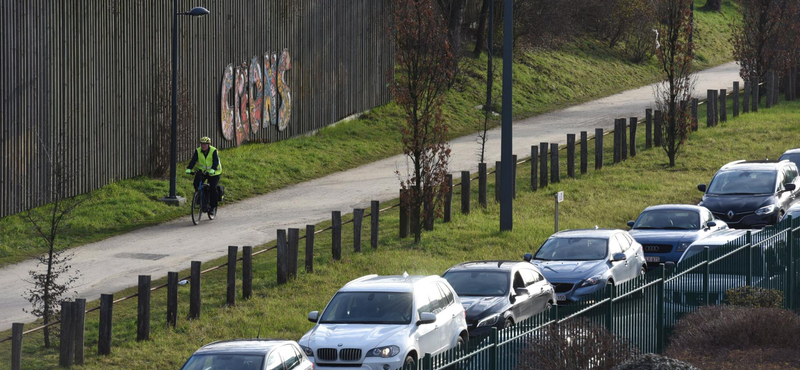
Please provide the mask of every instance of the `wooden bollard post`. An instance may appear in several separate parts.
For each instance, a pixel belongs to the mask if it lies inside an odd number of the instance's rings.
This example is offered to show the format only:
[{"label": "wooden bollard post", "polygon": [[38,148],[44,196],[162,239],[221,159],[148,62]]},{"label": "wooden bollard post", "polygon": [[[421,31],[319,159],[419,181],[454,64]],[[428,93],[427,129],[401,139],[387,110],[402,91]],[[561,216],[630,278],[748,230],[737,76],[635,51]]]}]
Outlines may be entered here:
[{"label": "wooden bollard post", "polygon": [[444,199],[443,220],[446,223],[451,222],[452,216],[452,210],[453,188],[453,180],[452,174],[447,174],[445,180],[445,184],[447,188]]},{"label": "wooden bollard post", "polygon": [[242,267],[242,300],[249,300],[252,296],[252,246],[243,246]]},{"label": "wooden bollard post", "polygon": [[738,81],[734,81],[733,84],[733,90],[732,97],[733,101],[732,103],[733,117],[735,118],[739,116],[740,108],[740,82]]},{"label": "wooden bollard post", "polygon": [[595,131],[595,170],[599,170],[602,169],[603,163],[603,128],[596,128]]},{"label": "wooden bollard post", "polygon": [[299,261],[299,228],[289,228],[287,235],[288,266],[289,279],[293,279],[297,277]]},{"label": "wooden bollard post", "polygon": [[620,134],[621,144],[620,148],[621,160],[627,160],[628,156],[627,132],[627,126],[626,119],[622,118],[620,120],[620,127],[621,129]]},{"label": "wooden bollard post", "polygon": [[470,188],[470,171],[461,171],[461,210],[462,214],[470,214],[470,197],[471,193]]},{"label": "wooden bollard post", "polygon": [[744,82],[743,99],[742,103],[743,113],[748,113],[750,112],[750,108],[751,90],[752,90],[751,83],[749,80],[745,80]]},{"label": "wooden bollard post", "polygon": [[100,300],[99,326],[98,349],[98,355],[109,355],[111,350],[112,338],[113,303],[113,294],[102,294]]},{"label": "wooden bollard post", "polygon": [[236,271],[237,267],[238,247],[236,246],[229,246],[228,249],[227,268],[226,285],[226,304],[229,306],[235,306],[236,300]]},{"label": "wooden bollard post", "polygon": [[559,145],[556,143],[551,143],[550,151],[551,159],[551,179],[552,183],[560,183],[560,177],[559,154]]},{"label": "wooden bollard post", "polygon": [[73,314],[74,302],[62,301],[61,304],[60,344],[59,359],[59,366],[70,368],[74,363],[74,350],[75,346],[74,339],[74,334],[72,329],[73,319]]},{"label": "wooden bollard post", "polygon": [[548,164],[547,166],[548,159],[548,155],[549,143],[541,142],[539,145],[540,152],[539,157],[539,172],[540,188],[544,188],[548,186]]},{"label": "wooden bollard post", "polygon": [[613,163],[615,164],[619,163],[621,159],[620,150],[620,128],[619,119],[615,119],[614,125],[613,138]]},{"label": "wooden bollard post", "polygon": [[630,132],[630,136],[629,140],[630,144],[630,156],[633,157],[636,155],[636,134],[638,123],[638,117],[629,117]]},{"label": "wooden bollard post", "polygon": [[[374,199],[371,203],[371,208],[370,217],[371,225],[370,229],[371,235],[370,240],[371,246],[374,250],[378,248],[379,238],[379,231],[380,209],[380,202]],[[451,200],[452,202],[452,177],[451,175],[449,185],[451,189],[450,192]]]},{"label": "wooden bollard post", "polygon": [[479,203],[482,208],[486,208],[488,204],[487,198],[488,184],[488,175],[487,164],[482,162],[483,163],[479,163]]},{"label": "wooden bollard post", "polygon": [[580,166],[580,170],[581,174],[586,174],[588,170],[588,135],[587,131],[581,131],[580,133],[581,137],[581,141],[580,145],[581,149]]},{"label": "wooden bollard post", "polygon": [[74,303],[73,312],[73,322],[72,326],[74,335],[74,365],[83,365],[85,357],[85,329],[86,299],[76,299]]},{"label": "wooden bollard post", "polygon": [[530,186],[532,191],[538,190],[539,184],[538,174],[539,174],[538,166],[539,162],[539,151],[538,146],[531,146],[531,182]]},{"label": "wooden bollard post", "polygon": [[692,99],[691,114],[692,119],[691,122],[691,131],[697,131],[698,129],[699,117],[699,99],[695,98]]},{"label": "wooden bollard post", "polygon": [[645,148],[648,149],[652,148],[653,144],[652,139],[653,135],[653,124],[652,109],[646,109],[646,114],[645,121],[646,129],[645,136],[646,134],[645,143]]},{"label": "wooden bollard post", "polygon": [[191,264],[190,291],[190,310],[189,319],[196,319],[200,317],[201,313],[201,261],[192,261]]},{"label": "wooden bollard post", "polygon": [[136,341],[142,341],[149,340],[150,328],[150,299],[151,277],[148,275],[139,275],[138,279],[137,312],[137,334]]},{"label": "wooden bollard post", "polygon": [[516,155],[512,155],[512,160],[513,164],[512,169],[512,198],[515,199],[516,197],[517,191],[516,180],[517,176],[518,156]]},{"label": "wooden bollard post", "polygon": [[501,182],[502,177],[501,174],[501,167],[502,169],[501,161],[496,161],[495,166],[495,200],[498,204],[499,203],[501,198],[501,187],[502,189]]},{"label": "wooden bollard post", "polygon": [[178,288],[179,276],[177,272],[168,272],[167,293],[167,299],[166,322],[167,326],[174,328],[176,327],[177,319],[178,297]]},{"label": "wooden bollard post", "polygon": [[713,93],[714,97],[714,127],[718,126],[718,125],[720,121],[720,100],[719,91],[715,89]]},{"label": "wooden bollard post", "polygon": [[360,253],[362,249],[362,232],[363,218],[365,211],[364,209],[353,209],[353,248],[355,253]]},{"label": "wooden bollard post", "polygon": [[654,133],[653,131],[654,137],[654,145],[659,148],[662,144],[662,135],[663,115],[661,111],[657,110],[654,113]]},{"label": "wooden bollard post", "polygon": [[754,112],[758,112],[758,108],[760,103],[760,79],[758,76],[754,76],[751,85],[752,91],[751,106],[752,104],[751,111]]},{"label": "wooden bollard post", "polygon": [[[342,255],[342,230],[341,211],[332,211],[332,256],[333,260],[340,260]],[[408,194],[405,195],[408,197]]]},{"label": "wooden bollard post", "polygon": [[707,90],[707,98],[706,102],[707,108],[707,127],[713,127],[714,123],[714,90]]},{"label": "wooden bollard post", "polygon": [[400,226],[399,235],[400,238],[407,238],[409,234],[410,227],[409,212],[410,208],[407,203],[409,203],[407,199],[408,195],[408,189],[401,189],[399,199],[400,204],[399,219],[399,228]]},{"label": "wooden bollard post", "polygon": [[286,230],[282,229],[277,230],[276,245],[277,271],[277,284],[281,285],[287,283],[289,279],[288,245],[287,240]]},{"label": "wooden bollard post", "polygon": [[11,365],[11,370],[21,370],[22,349],[23,339],[23,333],[24,323],[12,323],[12,338]]},{"label": "wooden bollard post", "polygon": [[312,273],[314,270],[314,253],[315,231],[315,225],[306,225],[306,232],[305,239],[306,243],[305,256],[305,268],[307,273]]},{"label": "wooden bollard post", "polygon": [[727,122],[727,90],[725,89],[721,89],[719,93],[719,97],[720,117],[720,122]]},{"label": "wooden bollard post", "polygon": [[571,178],[575,178],[575,148],[576,134],[567,134],[567,176]]}]

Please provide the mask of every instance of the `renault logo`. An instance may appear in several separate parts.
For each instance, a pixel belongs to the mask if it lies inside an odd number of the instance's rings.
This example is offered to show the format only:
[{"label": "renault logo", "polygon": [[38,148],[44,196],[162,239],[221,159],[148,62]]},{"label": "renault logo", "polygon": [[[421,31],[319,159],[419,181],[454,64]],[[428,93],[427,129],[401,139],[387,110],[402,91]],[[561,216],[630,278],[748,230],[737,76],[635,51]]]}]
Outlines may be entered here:
[{"label": "renault logo", "polygon": [[733,218],[734,214],[735,215],[733,211],[731,209],[727,214],[728,218]]}]

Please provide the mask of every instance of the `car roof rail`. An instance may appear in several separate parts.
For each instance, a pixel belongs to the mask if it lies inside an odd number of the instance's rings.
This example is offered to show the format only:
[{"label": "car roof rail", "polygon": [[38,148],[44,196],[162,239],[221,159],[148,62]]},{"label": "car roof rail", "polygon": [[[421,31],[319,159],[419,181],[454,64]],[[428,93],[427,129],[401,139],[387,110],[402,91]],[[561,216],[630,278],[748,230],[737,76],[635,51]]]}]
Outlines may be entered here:
[{"label": "car roof rail", "polygon": [[746,160],[737,160],[728,163],[722,166],[721,169],[724,169],[730,166],[747,162]]}]

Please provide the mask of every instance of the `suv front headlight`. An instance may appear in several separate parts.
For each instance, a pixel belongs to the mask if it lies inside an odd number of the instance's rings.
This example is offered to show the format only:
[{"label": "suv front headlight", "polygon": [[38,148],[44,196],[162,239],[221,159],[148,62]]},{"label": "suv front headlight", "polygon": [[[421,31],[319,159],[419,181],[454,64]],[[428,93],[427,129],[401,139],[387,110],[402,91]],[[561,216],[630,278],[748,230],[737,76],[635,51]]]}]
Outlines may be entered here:
[{"label": "suv front headlight", "polygon": [[500,316],[499,314],[495,314],[495,315],[490,316],[478,322],[476,328],[478,327],[489,326],[493,326],[497,323]]},{"label": "suv front headlight", "polygon": [[774,204],[763,207],[762,207],[755,211],[756,216],[757,215],[767,215],[772,213],[776,210],[776,206]]},{"label": "suv front headlight", "polygon": [[400,347],[393,345],[389,345],[391,346],[386,346],[374,348],[369,351],[368,352],[366,357],[376,357],[387,358],[397,356],[400,352]]},{"label": "suv front headlight", "polygon": [[308,347],[300,345],[301,348],[307,357],[314,357],[314,353],[312,349]]}]

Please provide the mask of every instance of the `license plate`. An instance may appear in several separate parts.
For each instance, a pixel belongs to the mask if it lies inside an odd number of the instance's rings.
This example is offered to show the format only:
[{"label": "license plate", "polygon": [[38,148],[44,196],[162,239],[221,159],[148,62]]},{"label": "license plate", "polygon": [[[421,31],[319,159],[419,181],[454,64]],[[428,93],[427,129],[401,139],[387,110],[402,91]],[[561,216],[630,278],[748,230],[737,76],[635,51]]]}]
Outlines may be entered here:
[{"label": "license plate", "polygon": [[567,300],[566,295],[556,295],[557,302],[558,301],[565,301]]},{"label": "license plate", "polygon": [[658,256],[654,257],[645,257],[646,261],[649,262],[660,262],[660,257],[656,257]]}]

